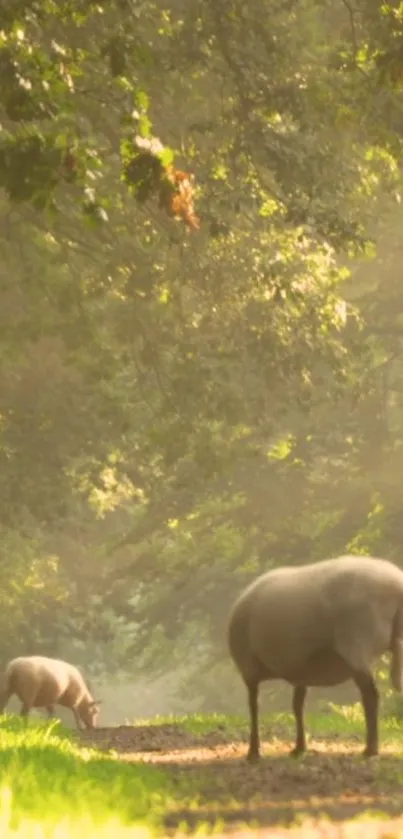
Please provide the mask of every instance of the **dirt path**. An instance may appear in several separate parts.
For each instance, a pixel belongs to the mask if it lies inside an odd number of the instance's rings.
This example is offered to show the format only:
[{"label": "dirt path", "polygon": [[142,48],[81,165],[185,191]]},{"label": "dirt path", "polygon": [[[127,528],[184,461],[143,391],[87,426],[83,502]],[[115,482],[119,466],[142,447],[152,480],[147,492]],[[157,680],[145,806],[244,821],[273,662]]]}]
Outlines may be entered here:
[{"label": "dirt path", "polygon": [[[264,743],[264,757],[259,764],[251,766],[245,762],[246,744],[235,740],[226,732],[218,730],[202,736],[191,734],[177,725],[165,726],[122,727],[81,734],[81,739],[87,744],[103,749],[115,749],[124,761],[140,761],[163,765],[180,788],[189,789],[189,799],[199,798],[197,805],[179,806],[166,814],[165,825],[167,834],[177,833],[179,826],[185,824],[194,831],[201,822],[213,824],[220,820],[223,826],[223,836],[230,830],[235,839],[252,835],[249,828],[254,827],[253,836],[283,837],[295,834],[295,839],[308,837],[368,839],[384,837],[396,839],[403,836],[403,759],[390,748],[384,746],[382,756],[371,760],[361,758],[362,743],[320,739],[310,742],[310,752],[302,759],[296,761],[287,756],[292,744],[282,739]],[[349,820],[360,813],[370,816],[371,811],[393,819],[391,823],[386,821],[349,824]],[[286,829],[296,821],[303,824],[300,828]],[[249,829],[241,829],[246,824]]]}]

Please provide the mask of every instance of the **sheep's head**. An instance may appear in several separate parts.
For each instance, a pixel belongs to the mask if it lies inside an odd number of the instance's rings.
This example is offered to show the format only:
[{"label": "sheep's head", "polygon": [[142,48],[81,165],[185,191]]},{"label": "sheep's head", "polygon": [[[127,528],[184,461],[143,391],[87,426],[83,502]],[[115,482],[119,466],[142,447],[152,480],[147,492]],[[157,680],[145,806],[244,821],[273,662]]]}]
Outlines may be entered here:
[{"label": "sheep's head", "polygon": [[86,699],[81,702],[79,709],[79,713],[80,717],[85,725],[89,729],[96,728],[99,714],[100,708],[99,709],[100,701],[98,700]]}]

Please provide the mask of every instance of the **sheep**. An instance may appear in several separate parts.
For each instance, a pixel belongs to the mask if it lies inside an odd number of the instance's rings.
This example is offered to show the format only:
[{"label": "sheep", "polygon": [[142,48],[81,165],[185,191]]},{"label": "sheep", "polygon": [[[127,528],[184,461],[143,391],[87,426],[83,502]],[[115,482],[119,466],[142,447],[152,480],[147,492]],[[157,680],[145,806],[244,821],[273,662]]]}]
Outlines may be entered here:
[{"label": "sheep", "polygon": [[32,708],[45,707],[49,717],[54,717],[54,703],[72,709],[78,730],[82,727],[81,720],[88,729],[96,727],[99,710],[99,700],[94,700],[79,670],[73,665],[61,660],[34,655],[15,658],[8,663],[3,678],[3,685],[0,694],[0,714],[4,711],[10,697],[15,693],[22,702],[21,716],[27,716]]},{"label": "sheep", "polygon": [[259,683],[266,680],[281,679],[293,685],[292,705],[296,723],[296,742],[291,754],[298,755],[306,750],[303,710],[308,686],[335,686],[351,678],[359,689],[366,722],[366,742],[364,756],[378,755],[378,718],[379,694],[371,672],[372,661],[387,651],[391,652],[390,680],[396,691],[403,691],[403,571],[387,560],[365,556],[342,556],[297,567],[284,567],[268,571],[260,576],[246,588],[233,605],[228,623],[228,643],[231,656],[247,687],[250,724],[250,738],[247,759],[253,761],[260,757],[258,706]]}]

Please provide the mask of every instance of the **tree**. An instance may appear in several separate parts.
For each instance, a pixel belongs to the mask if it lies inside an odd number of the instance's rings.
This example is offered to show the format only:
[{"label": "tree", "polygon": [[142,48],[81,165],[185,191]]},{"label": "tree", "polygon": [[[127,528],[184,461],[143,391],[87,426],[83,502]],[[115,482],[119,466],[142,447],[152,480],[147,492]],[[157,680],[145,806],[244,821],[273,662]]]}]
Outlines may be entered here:
[{"label": "tree", "polygon": [[[380,97],[373,7],[361,7],[359,27],[346,4],[251,3],[246,16],[239,0],[224,5],[146,4],[116,2],[19,3],[3,14],[1,55],[5,83],[0,88],[3,134],[0,157],[2,223],[7,242],[0,278],[2,329],[1,519],[8,536],[18,533],[27,544],[35,530],[40,557],[57,557],[58,639],[67,628],[84,638],[110,638],[109,608],[130,622],[129,641],[121,645],[126,662],[155,639],[187,648],[197,638],[204,649],[223,636],[226,607],[241,584],[270,563],[295,562],[369,544],[365,532],[375,495],[365,469],[381,397],[375,369],[379,352],[364,304],[348,300],[344,257],[366,249],[391,193],[399,189],[399,134],[388,122],[391,107],[397,115],[399,95],[391,83],[386,106],[371,114]],[[166,212],[160,189],[180,147],[185,167],[196,170],[198,231],[176,223]],[[170,147],[157,150],[156,181],[136,163],[152,142],[150,121]],[[38,644],[54,626],[56,594],[35,618]],[[31,604],[39,602],[30,578],[31,554],[23,561]],[[24,617],[13,623],[17,639],[23,638]]]}]

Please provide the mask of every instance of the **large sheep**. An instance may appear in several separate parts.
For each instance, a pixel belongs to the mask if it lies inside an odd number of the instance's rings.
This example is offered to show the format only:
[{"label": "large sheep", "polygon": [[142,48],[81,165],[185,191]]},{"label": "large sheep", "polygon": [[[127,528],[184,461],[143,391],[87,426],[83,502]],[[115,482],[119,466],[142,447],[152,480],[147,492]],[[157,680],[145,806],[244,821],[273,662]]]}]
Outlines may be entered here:
[{"label": "large sheep", "polygon": [[250,717],[250,739],[248,760],[259,759],[258,692],[260,682],[271,679],[282,679],[293,685],[293,709],[296,721],[296,744],[291,754],[300,754],[306,747],[303,717],[303,708],[308,686],[332,686],[353,679],[360,692],[366,723],[366,746],[364,754],[370,756],[378,753],[378,713],[379,695],[371,671],[372,662],[386,651],[392,652],[390,675],[394,689],[403,692],[403,571],[389,561],[364,556],[343,556],[303,566],[278,568],[265,573],[248,586],[235,603],[230,614],[228,637],[231,655],[247,686]]},{"label": "large sheep", "polygon": [[49,716],[54,716],[54,705],[58,704],[71,709],[74,715],[77,727],[81,729],[81,720],[88,729],[96,727],[99,710],[99,701],[94,700],[79,670],[74,666],[64,661],[41,656],[27,656],[13,659],[8,663],[3,678],[2,689],[0,693],[0,714],[4,711],[10,697],[15,693],[22,702],[21,715],[26,717],[32,708],[46,707]]}]

